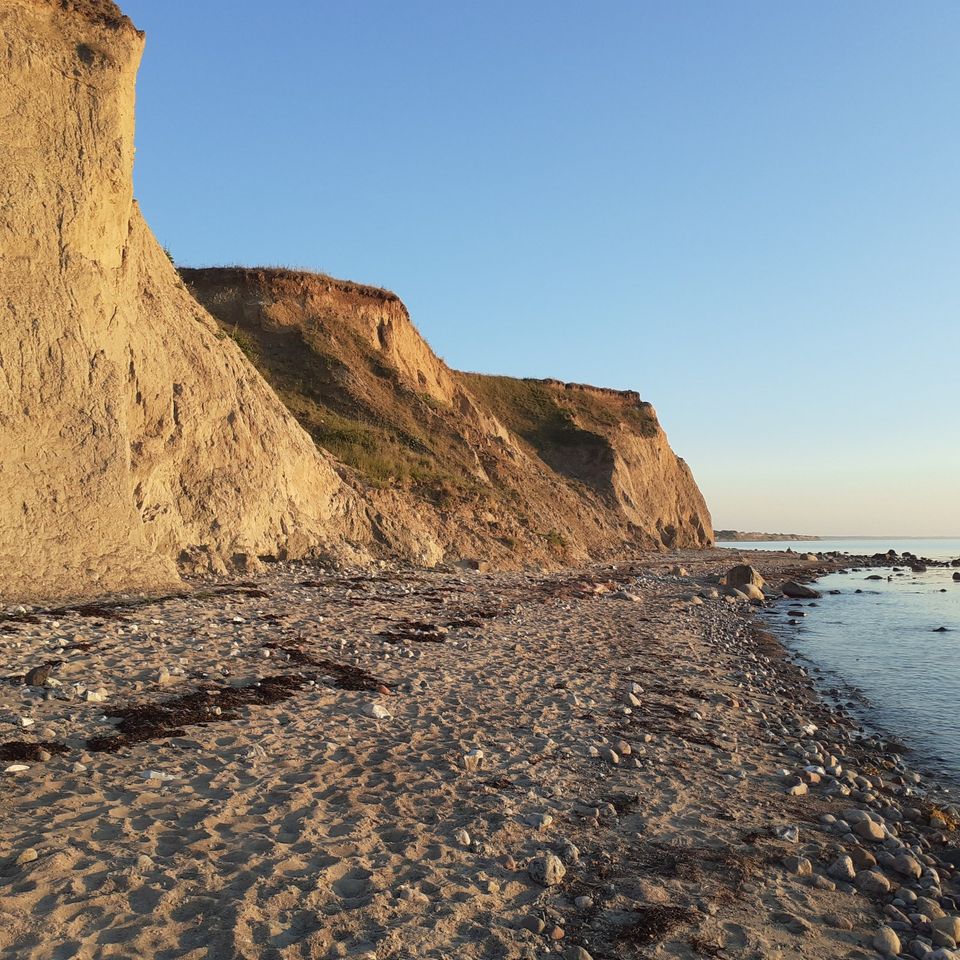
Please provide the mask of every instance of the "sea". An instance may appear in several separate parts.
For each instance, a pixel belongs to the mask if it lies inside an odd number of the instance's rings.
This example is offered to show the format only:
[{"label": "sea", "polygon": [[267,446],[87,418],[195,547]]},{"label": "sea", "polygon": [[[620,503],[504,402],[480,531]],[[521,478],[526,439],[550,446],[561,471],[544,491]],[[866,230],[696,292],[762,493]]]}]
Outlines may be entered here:
[{"label": "sea", "polygon": [[[960,784],[960,582],[954,582],[951,575],[960,568],[928,568],[927,572],[914,574],[902,563],[899,570],[869,569],[825,576],[815,585],[825,595],[812,606],[806,601],[777,604],[766,615],[771,629],[805,664],[822,685],[846,691],[843,704],[871,730],[897,738],[911,749],[911,763],[936,775],[943,782],[955,788]],[[960,538],[838,539],[807,541],[717,543],[724,547],[755,550],[793,550],[799,553],[837,551],[858,555],[908,551],[919,557],[946,560],[960,558]],[[803,610],[805,615],[796,625],[788,625],[787,608]],[[865,579],[876,572],[885,576],[881,581]]]}]

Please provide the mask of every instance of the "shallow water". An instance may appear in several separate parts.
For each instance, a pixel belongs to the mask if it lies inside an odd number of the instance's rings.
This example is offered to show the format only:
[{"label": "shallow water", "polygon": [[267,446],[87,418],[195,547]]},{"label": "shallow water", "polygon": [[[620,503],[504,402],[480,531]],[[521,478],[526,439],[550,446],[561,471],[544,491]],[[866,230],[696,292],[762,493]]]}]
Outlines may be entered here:
[{"label": "shallow water", "polygon": [[[866,701],[855,710],[866,722],[897,737],[913,749],[921,762],[955,782],[960,781],[960,583],[952,580],[953,569],[939,568],[915,575],[906,568],[898,575],[888,568],[824,576],[816,586],[825,594],[820,601],[783,602],[765,616],[791,649],[823,669],[828,683],[858,686]],[[805,615],[796,626],[788,625],[787,609],[802,609]],[[932,556],[932,552],[906,547],[919,555]],[[874,572],[885,576],[879,581],[865,579]],[[953,540],[951,556],[956,557],[960,544]],[[831,589],[841,590],[839,595],[826,594]],[[935,632],[942,625],[948,632]]]},{"label": "shallow water", "polygon": [[798,553],[819,552],[845,552],[855,555],[872,555],[876,553],[885,553],[890,549],[896,550],[898,554],[908,551],[919,557],[931,559],[949,559],[960,558],[960,538],[844,538],[802,541],[716,542],[718,547],[748,550],[792,550]]}]

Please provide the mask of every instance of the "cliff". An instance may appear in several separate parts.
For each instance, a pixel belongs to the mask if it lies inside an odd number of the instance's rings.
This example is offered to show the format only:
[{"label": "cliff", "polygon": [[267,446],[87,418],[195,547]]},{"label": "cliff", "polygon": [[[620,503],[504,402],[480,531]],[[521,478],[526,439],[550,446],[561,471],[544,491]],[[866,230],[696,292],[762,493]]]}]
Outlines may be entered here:
[{"label": "cliff", "polygon": [[282,270],[183,271],[200,306],[144,223],[132,193],[135,78],[145,39],[110,0],[1,0],[0,5],[0,107],[5,122],[0,144],[0,297],[4,319],[0,344],[0,601],[36,601],[169,588],[184,571],[255,570],[264,560],[322,554],[365,562],[380,555],[427,564],[480,556],[505,566],[566,563],[622,554],[636,546],[709,544],[710,517],[685,464],[674,456],[650,406],[633,394],[556,383],[465,375],[447,368],[420,337],[400,300],[387,290]]},{"label": "cliff", "polygon": [[381,535],[396,552],[404,553],[406,535],[415,530],[422,561],[475,554],[513,565],[531,560],[572,562],[618,554],[631,547],[700,547],[712,542],[709,512],[686,464],[674,455],[651,405],[634,393],[552,381],[523,380],[457,372],[441,361],[418,333],[400,299],[388,291],[314,274],[267,268],[181,269],[190,290],[246,352],[315,441],[352,469],[354,484],[374,506]]},{"label": "cliff", "polygon": [[4,319],[0,344],[0,528],[0,596],[19,600],[99,593],[117,589],[155,589],[178,581],[177,563],[215,569],[256,564],[258,556],[295,554],[324,543],[334,549],[369,536],[355,495],[338,477],[330,457],[311,442],[238,348],[193,300],[141,218],[132,194],[135,77],[144,39],[111,3],[7,0],[0,7],[0,46],[4,53],[0,98],[4,127],[0,143],[0,296]]}]

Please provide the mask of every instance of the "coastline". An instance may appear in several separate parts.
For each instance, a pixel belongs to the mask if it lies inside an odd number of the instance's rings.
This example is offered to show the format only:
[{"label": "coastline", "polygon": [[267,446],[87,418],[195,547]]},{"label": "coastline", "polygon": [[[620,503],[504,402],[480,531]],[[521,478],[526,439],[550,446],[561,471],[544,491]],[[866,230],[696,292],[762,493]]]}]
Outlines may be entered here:
[{"label": "coastline", "polygon": [[[5,794],[0,852],[0,958],[102,955],[228,956],[527,957],[722,957],[877,957],[872,941],[886,921],[906,943],[933,930],[895,905],[897,885],[914,886],[949,915],[958,914],[960,855],[951,816],[933,826],[911,769],[897,770],[881,743],[853,738],[854,720],[822,699],[814,680],[743,602],[698,597],[743,556],[773,583],[851,566],[851,558],[809,564],[795,555],[760,556],[735,549],[645,556],[633,564],[547,574],[465,574],[398,570],[353,577],[290,564],[256,579],[199,586],[196,595],[99,610],[102,616],[33,613],[0,622],[9,674],[22,673],[57,650],[62,688],[0,687],[4,743],[46,741],[48,758],[3,775]],[[107,750],[90,748],[116,737],[118,707],[180,700],[179,711],[149,739]],[[916,878],[899,873],[885,860],[917,840]],[[202,726],[181,700],[206,688]],[[836,876],[843,855],[856,858],[853,884]],[[61,699],[70,683],[92,692]],[[932,870],[939,871],[940,894],[930,898]],[[864,810],[885,825],[860,827]],[[843,770],[830,776],[830,753]]]}]

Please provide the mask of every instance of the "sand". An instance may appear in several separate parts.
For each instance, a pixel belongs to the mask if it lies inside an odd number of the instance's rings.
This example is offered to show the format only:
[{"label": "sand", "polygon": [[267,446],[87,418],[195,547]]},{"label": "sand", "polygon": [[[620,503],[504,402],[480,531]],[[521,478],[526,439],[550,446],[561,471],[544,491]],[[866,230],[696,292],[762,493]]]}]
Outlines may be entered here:
[{"label": "sand", "polygon": [[[688,599],[717,579],[737,552],[677,555],[690,575],[676,576],[656,554],[626,566],[545,575],[388,571],[379,576],[349,576],[302,565],[277,565],[255,581],[194,584],[190,595],[72,611],[8,611],[0,630],[6,673],[13,679],[50,660],[55,687],[30,688],[16,678],[0,684],[0,741],[48,743],[49,758],[0,763],[2,791],[0,843],[0,958],[323,958],[328,957],[531,958],[552,956],[633,957],[872,957],[885,901],[827,879],[827,869],[850,840],[819,820],[859,803],[811,784],[803,797],[788,794],[805,762],[789,752],[809,722],[863,771],[877,771],[868,747],[847,742],[853,725],[815,698],[810,681],[770,638],[758,633],[748,604]],[[957,836],[916,823],[899,832],[925,836],[948,907],[956,879],[940,852]],[[528,868],[542,854],[556,855],[566,871],[555,887],[534,882]],[[178,704],[179,718],[117,712],[204,692]],[[880,806],[907,808],[894,775],[873,791]],[[794,555],[763,560],[767,579],[802,565]],[[813,876],[792,874],[790,857],[808,857]]]}]

